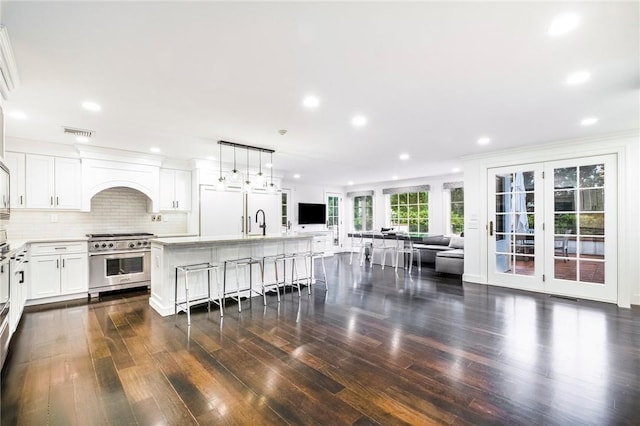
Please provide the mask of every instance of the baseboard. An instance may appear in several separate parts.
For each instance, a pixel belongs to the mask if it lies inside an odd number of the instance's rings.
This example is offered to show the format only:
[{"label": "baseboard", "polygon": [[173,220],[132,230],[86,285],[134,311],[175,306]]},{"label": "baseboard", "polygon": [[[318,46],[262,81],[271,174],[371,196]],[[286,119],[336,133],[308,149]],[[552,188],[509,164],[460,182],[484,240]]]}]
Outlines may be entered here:
[{"label": "baseboard", "polygon": [[636,295],[632,295],[631,300],[631,305],[635,305],[640,306],[640,294],[634,294]]},{"label": "baseboard", "polygon": [[153,294],[149,299],[149,305],[159,314],[164,317],[166,316],[173,315],[175,311],[175,309],[173,306],[169,307],[165,307],[153,297]]},{"label": "baseboard", "polygon": [[482,284],[487,284],[487,282],[486,277],[482,276],[483,275],[469,274],[465,273],[462,277],[462,281],[471,283]]},{"label": "baseboard", "polygon": [[30,299],[26,301],[25,306],[26,307],[30,306],[34,306],[51,303],[61,302],[78,299],[87,298],[88,296],[87,292],[80,293],[66,295],[56,296],[44,298],[34,299]]}]

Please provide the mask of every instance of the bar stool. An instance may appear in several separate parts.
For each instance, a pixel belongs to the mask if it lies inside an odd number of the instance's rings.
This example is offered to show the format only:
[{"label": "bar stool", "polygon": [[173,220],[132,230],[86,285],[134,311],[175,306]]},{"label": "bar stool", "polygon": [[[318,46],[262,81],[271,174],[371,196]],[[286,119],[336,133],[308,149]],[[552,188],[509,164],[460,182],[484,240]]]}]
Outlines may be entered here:
[{"label": "bar stool", "polygon": [[[275,259],[276,271],[278,267],[278,262],[282,262],[283,268],[283,280],[281,284],[285,287],[288,285],[292,287],[296,287],[298,292],[298,296],[301,297],[300,280],[301,282],[298,269],[298,264],[301,260],[304,261],[302,254],[299,249],[298,242],[297,240],[287,240],[284,244],[284,252],[279,258]],[[290,262],[291,266],[291,279],[289,283],[286,282],[287,278],[287,262]]]},{"label": "bar stool", "polygon": [[411,273],[413,261],[413,254],[416,253],[417,255],[417,260],[418,270],[421,271],[421,253],[419,249],[414,247],[411,238],[408,234],[397,234],[396,238],[399,244],[396,246],[395,267],[397,273],[399,258],[399,254],[409,254],[409,274]]},{"label": "bar stool", "polygon": [[[303,250],[301,254],[304,259],[306,280],[308,280],[308,294],[311,295],[311,287],[315,284],[314,279],[316,283],[317,281],[324,282],[325,286],[325,291],[328,291],[328,287],[325,263],[324,260],[324,256],[325,252],[320,250],[314,250],[312,241],[307,242],[307,247]],[[320,259],[323,272],[323,280],[319,280],[315,278],[315,259]],[[311,273],[309,275],[307,272],[307,260],[310,264]]]},{"label": "bar stool", "polygon": [[[278,270],[278,261],[282,259],[284,255],[284,242],[282,247],[283,247],[282,253],[278,252],[271,254],[264,254],[264,245],[263,248],[263,254],[261,258],[262,264],[262,285],[263,303],[266,307],[266,292],[274,288],[277,293],[277,300],[279,304],[281,300],[279,289],[280,285],[282,284],[279,279]],[[274,267],[275,275],[275,282],[268,284],[265,281],[265,273],[266,267],[268,263],[273,263]],[[276,252],[277,250],[277,244],[276,246]]]},{"label": "bar stool", "polygon": [[[239,258],[227,260],[224,263],[223,295],[226,300],[227,295],[230,299],[238,301],[238,312],[241,312],[241,300],[240,295],[241,291],[249,291],[249,299],[251,299],[251,293],[261,294],[253,289],[253,278],[252,269],[253,265],[258,265],[260,268],[261,276],[263,276],[263,267],[261,259],[259,259],[252,257],[237,257]],[[233,266],[235,270],[236,286],[235,296],[227,292],[227,271],[229,266]],[[249,279],[248,287],[244,288],[240,288],[239,272],[239,268],[245,268],[245,271],[248,271]],[[240,249],[238,246],[238,253]]]},{"label": "bar stool", "polygon": [[[190,308],[194,305],[207,302],[208,313],[210,311],[210,306],[211,302],[217,303],[220,308],[220,316],[223,317],[223,309],[222,298],[220,294],[218,274],[219,269],[219,265],[206,262],[203,263],[177,266],[176,265],[175,270],[174,312],[176,316],[179,310],[186,312],[188,325],[191,326]],[[189,290],[189,274],[207,271],[207,297],[202,296],[192,300],[190,299]],[[178,300],[178,277],[179,271],[183,271],[184,279],[185,298],[183,302]],[[211,298],[211,271],[214,271],[218,296],[217,300]]]},{"label": "bar stool", "polygon": [[385,235],[382,233],[373,233],[372,236],[372,242],[370,258],[370,266],[373,266],[374,255],[376,251],[382,251],[381,264],[383,270],[385,266],[387,252],[395,250],[395,247],[391,247],[387,245]]},{"label": "bar stool", "polygon": [[[364,262],[366,248],[368,246],[365,241],[364,234],[360,232],[360,234],[352,238],[352,249],[354,248],[358,249],[360,266],[362,266]],[[352,262],[354,252],[355,251],[351,250],[350,255],[350,266]]]}]

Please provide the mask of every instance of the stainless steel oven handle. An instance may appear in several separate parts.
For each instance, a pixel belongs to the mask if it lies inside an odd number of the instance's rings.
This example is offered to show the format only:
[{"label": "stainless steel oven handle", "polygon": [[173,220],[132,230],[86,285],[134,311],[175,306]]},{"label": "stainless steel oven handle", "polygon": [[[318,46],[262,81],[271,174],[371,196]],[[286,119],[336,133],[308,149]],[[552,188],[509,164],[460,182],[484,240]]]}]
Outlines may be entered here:
[{"label": "stainless steel oven handle", "polygon": [[134,255],[138,253],[144,254],[145,253],[150,253],[150,250],[137,250],[135,251],[127,251],[109,252],[105,252],[89,253],[90,258],[91,257],[96,256],[107,256],[114,255],[129,254]]}]

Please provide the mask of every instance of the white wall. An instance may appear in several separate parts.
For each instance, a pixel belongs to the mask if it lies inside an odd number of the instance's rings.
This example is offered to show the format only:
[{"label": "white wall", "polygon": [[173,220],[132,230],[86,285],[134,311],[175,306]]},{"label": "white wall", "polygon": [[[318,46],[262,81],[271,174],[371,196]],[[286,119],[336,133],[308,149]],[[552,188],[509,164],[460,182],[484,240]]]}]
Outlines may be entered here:
[{"label": "white wall", "polygon": [[121,187],[108,189],[97,194],[91,199],[91,212],[69,211],[35,211],[20,209],[12,209],[11,218],[6,227],[9,241],[24,240],[43,238],[82,237],[89,233],[103,233],[146,232],[158,235],[175,234],[181,234],[187,232],[187,213],[162,213],[162,222],[151,222],[151,213],[147,213],[147,206],[148,198],[143,194],[133,189]]},{"label": "white wall", "polygon": [[488,169],[495,167],[535,163],[595,155],[616,154],[618,159],[618,192],[617,203],[618,235],[618,306],[628,307],[631,303],[640,305],[640,254],[638,241],[640,234],[638,215],[640,211],[640,176],[638,165],[640,161],[640,151],[637,132],[627,132],[598,138],[578,139],[564,141],[532,147],[494,152],[464,157],[465,219],[465,272],[463,277],[465,281],[489,284],[487,271],[488,257],[487,243],[488,205]]}]

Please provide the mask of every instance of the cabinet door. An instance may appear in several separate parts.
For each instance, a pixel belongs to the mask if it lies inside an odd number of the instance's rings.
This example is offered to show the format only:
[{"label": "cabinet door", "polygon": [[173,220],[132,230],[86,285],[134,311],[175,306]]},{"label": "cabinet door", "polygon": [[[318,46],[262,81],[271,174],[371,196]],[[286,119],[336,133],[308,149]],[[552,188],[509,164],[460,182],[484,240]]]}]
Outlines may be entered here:
[{"label": "cabinet door", "polygon": [[11,209],[24,208],[25,204],[25,154],[19,153],[7,152],[5,156],[5,163],[10,171],[10,205]]},{"label": "cabinet door", "polygon": [[175,201],[176,203],[175,208],[182,211],[191,211],[191,171],[175,170],[175,186],[174,184],[175,191]]},{"label": "cabinet door", "polygon": [[88,283],[87,268],[88,258],[86,254],[70,254],[60,256],[61,276],[60,280],[61,286],[61,294],[71,294],[84,292],[88,292]]},{"label": "cabinet door", "polygon": [[32,256],[30,262],[30,299],[35,299],[60,295],[60,256]]},{"label": "cabinet door", "polygon": [[200,235],[205,236],[238,235],[242,234],[243,230],[243,193],[230,191],[216,191],[215,187],[201,186],[200,197]]},{"label": "cabinet door", "polygon": [[26,208],[54,208],[54,175],[55,161],[53,157],[26,154]]},{"label": "cabinet door", "polygon": [[270,234],[277,233],[281,233],[282,207],[282,198],[280,193],[273,194],[267,193],[263,194],[259,193],[251,193],[247,195],[247,209],[249,233],[253,235],[262,234],[263,230],[257,226],[262,222],[262,214],[259,215],[258,222],[256,222],[256,216],[259,209],[265,212],[266,232]]},{"label": "cabinet door", "polygon": [[62,209],[81,209],[81,163],[79,159],[61,158],[55,158],[55,207]]},{"label": "cabinet door", "polygon": [[160,171],[160,210],[173,210],[175,205],[175,177],[174,170],[162,169]]}]

